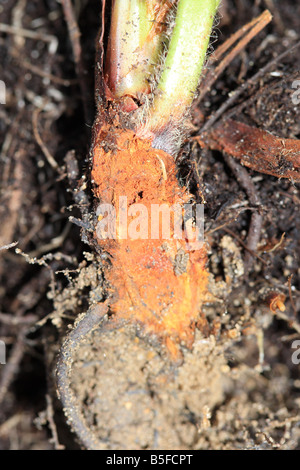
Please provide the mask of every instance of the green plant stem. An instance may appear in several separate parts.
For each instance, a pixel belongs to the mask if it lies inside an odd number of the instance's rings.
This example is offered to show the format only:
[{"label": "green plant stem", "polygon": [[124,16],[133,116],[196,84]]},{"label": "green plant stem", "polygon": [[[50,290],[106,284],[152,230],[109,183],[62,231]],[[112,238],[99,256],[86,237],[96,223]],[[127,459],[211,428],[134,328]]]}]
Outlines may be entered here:
[{"label": "green plant stem", "polygon": [[163,34],[165,27],[163,23],[164,15],[168,10],[165,0],[161,1],[161,4],[157,10],[157,0],[114,0],[112,7],[112,15],[107,54],[105,72],[107,79],[107,84],[114,97],[118,99],[122,97],[129,96],[137,98],[141,93],[149,93],[150,89],[149,78],[158,59],[162,48]]},{"label": "green plant stem", "polygon": [[153,102],[150,108],[150,112],[148,120],[146,124],[146,129],[154,133],[164,128],[168,123],[180,121],[191,105],[198,85],[205,58],[215,14],[218,8],[219,0],[179,0],[176,17],[176,21],[169,44],[168,51],[161,76],[157,85]]}]

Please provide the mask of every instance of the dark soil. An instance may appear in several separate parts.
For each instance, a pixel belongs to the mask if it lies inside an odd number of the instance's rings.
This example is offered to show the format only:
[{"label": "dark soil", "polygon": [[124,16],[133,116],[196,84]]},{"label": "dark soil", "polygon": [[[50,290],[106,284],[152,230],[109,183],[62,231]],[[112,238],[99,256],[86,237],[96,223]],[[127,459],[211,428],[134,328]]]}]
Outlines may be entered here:
[{"label": "dark soil", "polygon": [[[226,69],[194,113],[193,134],[184,146],[179,162],[179,177],[199,199],[206,201],[206,237],[210,247],[211,291],[217,299],[203,308],[208,320],[207,335],[197,333],[193,352],[186,352],[183,367],[171,368],[159,351],[135,335],[135,330],[127,326],[117,330],[96,330],[78,351],[73,370],[73,386],[87,421],[107,449],[300,449],[300,365],[292,362],[292,342],[300,339],[300,276],[299,263],[300,247],[299,184],[246,169],[254,184],[263,220],[260,242],[253,258],[245,248],[251,214],[257,211],[236,179],[227,159],[219,152],[199,149],[192,137],[197,135],[201,114],[207,117],[223,103],[229,94],[277,55],[299,41],[300,2],[269,0],[224,0],[214,48],[247,22],[267,8],[274,14],[273,20]],[[0,339],[7,345],[7,364],[0,367],[0,449],[76,449],[80,447],[76,438],[70,431],[56,395],[55,366],[60,344],[77,315],[87,310],[89,304],[102,299],[102,275],[94,248],[81,241],[80,228],[69,222],[69,215],[80,216],[67,176],[65,155],[74,148],[81,174],[88,173],[87,155],[90,142],[90,122],[85,121],[80,88],[76,75],[68,33],[60,3],[55,0],[3,0],[0,6],[0,79],[6,83],[6,105],[0,104],[0,156],[1,172],[0,247],[17,242],[16,246],[1,250]],[[298,48],[247,90],[237,102],[234,118],[284,138],[300,139],[300,105],[292,103],[293,82],[300,79],[300,52]],[[100,23],[100,6],[96,0],[82,0],[79,21],[84,59],[93,91],[95,40]],[[273,292],[285,295],[286,312],[271,311],[265,299]]]}]

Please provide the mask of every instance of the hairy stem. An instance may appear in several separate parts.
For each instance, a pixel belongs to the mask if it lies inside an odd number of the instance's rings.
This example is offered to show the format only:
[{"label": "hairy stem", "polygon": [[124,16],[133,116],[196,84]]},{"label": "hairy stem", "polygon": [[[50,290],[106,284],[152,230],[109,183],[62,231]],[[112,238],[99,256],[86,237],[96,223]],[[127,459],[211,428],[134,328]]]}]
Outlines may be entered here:
[{"label": "hairy stem", "polygon": [[164,0],[158,2],[155,0],[114,0],[112,7],[112,15],[106,61],[105,74],[108,87],[115,99],[128,96],[137,98],[144,93],[149,93],[150,89],[149,79],[161,52],[166,25],[164,21],[172,2]]},{"label": "hairy stem", "polygon": [[152,105],[151,105],[149,118],[146,124],[146,129],[155,134],[165,127],[170,123],[179,122],[185,114],[191,105],[198,85],[205,58],[215,14],[218,8],[219,0],[179,0],[177,10],[175,24],[168,48],[168,52],[165,61],[163,71],[159,80]]}]

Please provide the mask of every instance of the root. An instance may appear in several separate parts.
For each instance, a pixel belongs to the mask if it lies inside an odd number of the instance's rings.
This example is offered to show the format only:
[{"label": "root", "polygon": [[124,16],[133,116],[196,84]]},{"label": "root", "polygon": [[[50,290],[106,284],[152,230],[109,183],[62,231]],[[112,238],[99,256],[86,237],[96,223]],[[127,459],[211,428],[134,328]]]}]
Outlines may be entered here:
[{"label": "root", "polygon": [[64,342],[61,349],[57,367],[57,381],[59,397],[63,405],[64,411],[73,430],[87,449],[91,450],[95,450],[99,448],[99,443],[86,423],[83,415],[79,408],[77,399],[71,388],[71,375],[74,358],[74,354],[88,334],[92,332],[95,328],[102,324],[108,311],[108,305],[106,301],[105,303],[97,305],[90,309],[70,333]]}]

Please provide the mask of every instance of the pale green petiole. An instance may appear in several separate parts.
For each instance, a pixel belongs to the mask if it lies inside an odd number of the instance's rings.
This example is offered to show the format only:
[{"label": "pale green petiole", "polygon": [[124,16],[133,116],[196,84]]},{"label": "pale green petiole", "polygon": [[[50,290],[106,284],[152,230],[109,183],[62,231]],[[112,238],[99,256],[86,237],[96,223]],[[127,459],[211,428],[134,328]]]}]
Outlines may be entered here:
[{"label": "pale green petiole", "polygon": [[150,89],[149,78],[159,58],[162,48],[165,15],[168,10],[165,0],[158,2],[155,0],[113,0],[111,24],[106,61],[105,74],[107,78],[107,84],[113,95],[116,99],[126,96],[137,97],[143,93],[149,93]]},{"label": "pale green petiole", "polygon": [[191,105],[198,85],[205,58],[215,14],[217,10],[220,0],[179,0],[176,15],[175,24],[169,44],[167,54],[162,73],[158,82],[154,99],[150,108],[150,112],[146,127],[147,131],[155,133],[164,128],[168,123],[177,122],[183,117]]}]

